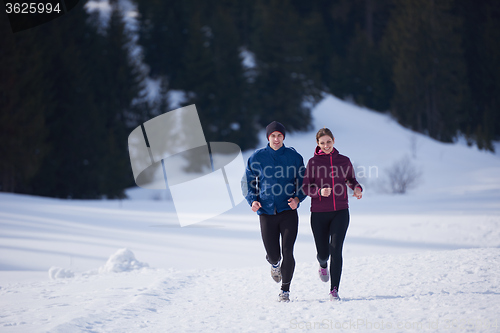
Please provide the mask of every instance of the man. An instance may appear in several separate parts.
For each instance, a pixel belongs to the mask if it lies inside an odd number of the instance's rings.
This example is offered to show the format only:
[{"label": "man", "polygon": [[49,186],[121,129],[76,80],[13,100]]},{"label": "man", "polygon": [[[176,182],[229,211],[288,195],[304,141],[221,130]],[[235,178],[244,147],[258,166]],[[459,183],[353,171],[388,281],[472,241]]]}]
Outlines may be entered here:
[{"label": "man", "polygon": [[[282,282],[281,290],[279,296],[279,301],[289,302],[289,290],[295,266],[293,250],[298,231],[298,215],[296,210],[300,202],[304,200],[306,196],[301,189],[305,169],[302,157],[292,148],[285,147],[283,143],[286,134],[285,128],[281,123],[274,121],[266,127],[266,134],[269,142],[266,147],[256,150],[249,158],[246,170],[246,198],[253,212],[257,212],[259,216],[262,237],[266,253],[266,259],[271,265],[271,276],[277,283]],[[280,235],[282,247],[280,250]]]}]

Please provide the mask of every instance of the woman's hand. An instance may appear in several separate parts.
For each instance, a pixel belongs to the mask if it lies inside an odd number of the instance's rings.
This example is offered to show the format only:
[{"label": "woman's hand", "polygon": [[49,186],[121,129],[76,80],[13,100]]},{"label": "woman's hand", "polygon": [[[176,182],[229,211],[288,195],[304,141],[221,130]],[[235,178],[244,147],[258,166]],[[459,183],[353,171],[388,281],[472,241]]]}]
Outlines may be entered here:
[{"label": "woman's hand", "polygon": [[326,197],[330,196],[330,195],[332,191],[332,189],[330,188],[322,188],[320,192],[321,196]]},{"label": "woman's hand", "polygon": [[354,192],[353,196],[357,198],[357,199],[361,199],[362,197],[362,192],[360,188],[358,187],[357,186],[354,190]]}]

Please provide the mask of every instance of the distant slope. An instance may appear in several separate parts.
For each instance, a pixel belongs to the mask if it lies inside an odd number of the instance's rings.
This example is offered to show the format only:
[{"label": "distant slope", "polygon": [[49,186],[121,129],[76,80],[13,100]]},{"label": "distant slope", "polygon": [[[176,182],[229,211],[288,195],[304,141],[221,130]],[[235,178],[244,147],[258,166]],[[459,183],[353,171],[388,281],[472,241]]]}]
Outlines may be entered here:
[{"label": "distant slope", "polygon": [[[461,143],[449,144],[443,143],[403,127],[389,116],[357,106],[329,95],[313,110],[314,127],[311,132],[286,135],[285,144],[296,148],[303,155],[305,163],[312,155],[316,145],[315,134],[322,127],[330,127],[335,137],[335,147],[343,154],[348,156],[360,172],[365,170],[366,178],[359,179],[366,184],[366,193],[372,196],[381,196],[376,191],[380,182],[387,176],[386,168],[407,155],[423,173],[421,180],[415,190],[409,193],[413,200],[441,201],[445,210],[453,209],[454,203],[459,200],[479,209],[491,209],[490,205],[483,207],[486,198],[488,203],[497,202],[493,209],[500,209],[500,156],[490,152],[480,151],[474,147],[469,147]],[[282,121],[286,124],[286,119]]]}]

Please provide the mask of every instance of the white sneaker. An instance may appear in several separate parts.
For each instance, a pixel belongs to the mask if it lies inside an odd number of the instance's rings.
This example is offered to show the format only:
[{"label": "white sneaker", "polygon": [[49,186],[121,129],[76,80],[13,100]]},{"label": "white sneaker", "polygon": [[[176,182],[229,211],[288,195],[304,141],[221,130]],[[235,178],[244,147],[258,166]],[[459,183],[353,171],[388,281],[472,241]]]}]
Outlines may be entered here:
[{"label": "white sneaker", "polygon": [[289,296],[290,292],[289,291],[285,291],[281,290],[280,294],[278,296],[278,300],[281,302],[288,302],[290,301]]},{"label": "white sneaker", "polygon": [[341,300],[338,294],[338,292],[337,287],[334,287],[333,290],[331,290],[329,294],[330,294],[330,301],[339,301]]},{"label": "white sneaker", "polygon": [[328,282],[329,280],[329,272],[327,268],[323,268],[320,266],[318,271],[320,279],[324,282]]},{"label": "white sneaker", "polygon": [[281,267],[279,263],[278,264],[277,266],[271,265],[271,275],[273,279],[276,283],[278,283],[280,282],[282,278],[281,271]]}]

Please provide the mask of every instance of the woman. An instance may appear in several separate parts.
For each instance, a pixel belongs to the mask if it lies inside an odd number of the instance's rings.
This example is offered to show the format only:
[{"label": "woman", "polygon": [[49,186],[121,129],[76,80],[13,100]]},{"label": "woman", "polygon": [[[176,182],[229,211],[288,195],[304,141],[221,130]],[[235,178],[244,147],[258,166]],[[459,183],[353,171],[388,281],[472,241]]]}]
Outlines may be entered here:
[{"label": "woman", "polygon": [[[308,162],[303,183],[304,192],[311,197],[311,224],[317,251],[317,259],[319,263],[319,275],[322,282],[327,282],[331,275],[330,300],[340,300],[338,293],[342,269],[342,248],[349,222],[347,187],[348,185],[354,192],[353,196],[360,200],[362,196],[362,188],[356,179],[354,169],[348,157],[342,155],[333,147],[335,140],[331,131],[327,128],[322,128],[316,134],[317,146],[314,155]],[[330,268],[329,273],[326,266],[330,257]]]}]

